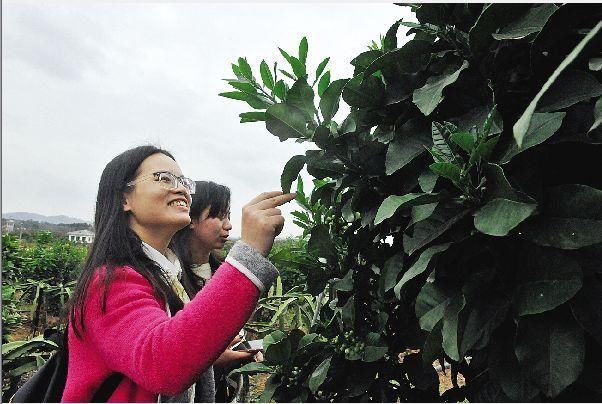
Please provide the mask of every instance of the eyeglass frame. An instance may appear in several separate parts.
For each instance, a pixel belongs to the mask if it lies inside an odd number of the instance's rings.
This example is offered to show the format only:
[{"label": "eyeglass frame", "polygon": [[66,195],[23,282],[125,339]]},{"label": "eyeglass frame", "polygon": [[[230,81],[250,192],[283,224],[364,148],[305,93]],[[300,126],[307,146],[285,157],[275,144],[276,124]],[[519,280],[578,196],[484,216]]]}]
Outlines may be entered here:
[{"label": "eyeglass frame", "polygon": [[[189,192],[190,196],[194,194],[196,189],[196,183],[191,179],[182,175],[183,176],[177,176],[172,173],[168,171],[158,171],[143,176],[131,181],[127,182],[124,186],[129,187],[135,185],[138,183],[154,177],[156,178],[155,181],[160,182],[160,186],[166,189],[177,189],[180,185]],[[159,175],[165,174],[175,179],[176,186],[171,188],[166,187],[163,182],[159,181]],[[192,188],[187,188],[185,181],[188,181]]]}]

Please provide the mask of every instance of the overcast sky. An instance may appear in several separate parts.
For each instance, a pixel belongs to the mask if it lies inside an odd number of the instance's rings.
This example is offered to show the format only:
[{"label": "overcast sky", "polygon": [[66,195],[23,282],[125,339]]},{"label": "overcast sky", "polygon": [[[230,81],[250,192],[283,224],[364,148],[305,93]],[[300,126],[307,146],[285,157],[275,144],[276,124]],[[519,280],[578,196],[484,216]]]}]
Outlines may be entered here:
[{"label": "overcast sky", "polygon": [[[240,210],[245,203],[261,191],[280,189],[280,172],[291,156],[304,153],[311,145],[289,141],[282,143],[265,129],[264,123],[239,124],[238,114],[252,109],[244,103],[219,97],[218,93],[231,90],[223,79],[234,77],[229,65],[244,55],[256,70],[264,57],[270,66],[276,59],[282,67],[286,63],[278,53],[278,45],[296,56],[299,40],[305,35],[309,41],[308,71],[312,72],[324,57],[331,56],[329,66],[333,79],[351,77],[354,68],[348,63],[373,40],[378,40],[397,19],[413,20],[408,8],[387,3],[281,3],[133,2],[103,1],[95,2],[2,0],[2,212],[25,211],[49,215],[63,214],[91,221],[100,174],[109,160],[130,147],[150,143],[164,147],[173,152],[185,175],[195,179],[211,180],[230,186],[233,192],[232,204],[233,236],[240,235]],[[287,219],[283,235],[301,234],[288,213],[297,207],[293,204],[284,209]],[[400,30],[399,39],[405,41],[404,30]]]}]

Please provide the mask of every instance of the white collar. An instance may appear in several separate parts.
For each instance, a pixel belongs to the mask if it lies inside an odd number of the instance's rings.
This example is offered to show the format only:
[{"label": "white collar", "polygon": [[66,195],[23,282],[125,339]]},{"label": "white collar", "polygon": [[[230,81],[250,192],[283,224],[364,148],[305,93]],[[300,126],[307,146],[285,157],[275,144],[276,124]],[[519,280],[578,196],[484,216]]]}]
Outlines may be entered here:
[{"label": "white collar", "polygon": [[143,250],[148,257],[155,262],[170,276],[180,279],[182,270],[180,262],[176,255],[168,248],[166,251],[166,256],[161,253],[157,250],[148,244],[142,241],[142,246]]}]

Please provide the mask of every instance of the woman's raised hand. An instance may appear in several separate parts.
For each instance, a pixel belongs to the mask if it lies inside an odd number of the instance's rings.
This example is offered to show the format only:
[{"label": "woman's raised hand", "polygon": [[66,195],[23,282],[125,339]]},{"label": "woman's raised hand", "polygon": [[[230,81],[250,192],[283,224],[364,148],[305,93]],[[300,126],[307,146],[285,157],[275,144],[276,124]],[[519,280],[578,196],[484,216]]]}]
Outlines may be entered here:
[{"label": "woman's raised hand", "polygon": [[262,255],[267,257],[272,247],[275,237],[282,231],[284,223],[284,218],[277,207],[282,205],[292,200],[296,197],[295,193],[284,194],[280,191],[274,191],[263,193],[254,198],[242,208],[242,214],[241,239],[258,251]]}]

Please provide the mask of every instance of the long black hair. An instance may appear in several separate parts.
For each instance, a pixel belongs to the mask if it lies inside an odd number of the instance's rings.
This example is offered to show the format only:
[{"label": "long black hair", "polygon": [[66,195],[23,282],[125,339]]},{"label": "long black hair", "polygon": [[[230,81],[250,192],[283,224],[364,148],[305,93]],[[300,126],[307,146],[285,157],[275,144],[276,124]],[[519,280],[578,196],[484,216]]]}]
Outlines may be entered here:
[{"label": "long black hair", "polygon": [[141,239],[128,225],[128,214],[123,208],[127,182],[133,180],[139,167],[144,160],[154,154],[161,153],[175,160],[173,156],[167,151],[151,145],[145,145],[128,150],[113,158],[106,166],[101,176],[96,202],[94,223],[95,237],[73,292],[69,312],[75,333],[80,339],[84,329],[84,306],[88,288],[97,270],[106,267],[106,272],[101,273],[104,283],[104,291],[102,301],[102,311],[106,312],[106,302],[108,290],[116,267],[126,265],[131,267],[147,279],[152,285],[155,295],[164,299],[169,305],[173,312],[181,308],[184,304],[171,288],[165,275],[158,265],[147,256],[142,249]]},{"label": "long black hair", "polygon": [[[198,219],[204,210],[209,207],[208,218],[224,217],[228,215],[230,207],[231,191],[227,186],[210,181],[196,181],[196,187],[195,194],[192,195],[192,201],[190,209],[190,216],[192,220]],[[177,255],[182,266],[183,271],[181,281],[187,293],[191,296],[195,294],[199,289],[191,281],[192,252],[190,247],[192,230],[189,225],[179,231],[172,237],[171,247]],[[219,264],[219,260],[211,253],[209,257],[209,262],[213,271]]]}]

